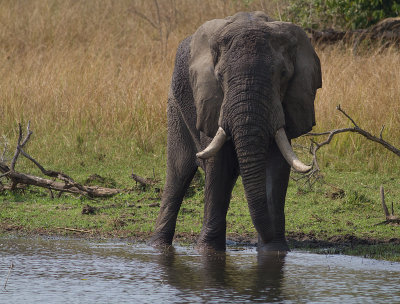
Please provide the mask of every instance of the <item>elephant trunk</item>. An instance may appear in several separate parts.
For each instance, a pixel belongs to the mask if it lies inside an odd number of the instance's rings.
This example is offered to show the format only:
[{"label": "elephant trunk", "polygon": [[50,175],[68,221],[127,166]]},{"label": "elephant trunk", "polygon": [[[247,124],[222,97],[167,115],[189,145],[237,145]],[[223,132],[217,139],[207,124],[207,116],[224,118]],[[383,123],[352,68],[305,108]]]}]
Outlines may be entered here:
[{"label": "elephant trunk", "polygon": [[244,126],[234,126],[232,129],[232,138],[236,151],[239,164],[239,168],[251,217],[254,225],[263,242],[268,243],[273,237],[273,228],[267,203],[266,180],[266,157],[268,149],[268,145],[269,139],[261,138],[256,126],[242,125]]},{"label": "elephant trunk", "polygon": [[268,85],[272,81],[263,77],[253,77],[248,81],[244,81],[238,77],[229,84],[225,97],[226,101],[225,105],[222,109],[223,116],[220,120],[221,125],[232,139],[237,156],[240,172],[251,217],[254,225],[261,239],[265,243],[270,242],[274,236],[274,227],[270,211],[267,200],[267,177],[266,173],[268,152],[270,143],[274,138],[277,131],[283,128],[285,124],[285,119],[282,105],[273,88]]}]

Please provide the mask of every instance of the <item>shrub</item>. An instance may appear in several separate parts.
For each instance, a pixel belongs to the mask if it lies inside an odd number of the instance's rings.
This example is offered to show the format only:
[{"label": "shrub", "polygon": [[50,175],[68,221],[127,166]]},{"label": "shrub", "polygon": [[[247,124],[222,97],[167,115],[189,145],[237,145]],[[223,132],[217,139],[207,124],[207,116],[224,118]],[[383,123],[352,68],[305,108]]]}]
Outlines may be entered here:
[{"label": "shrub", "polygon": [[315,28],[313,29],[332,27],[332,28],[353,29],[366,28],[376,23],[385,18],[398,16],[400,12],[400,3],[396,0],[354,0],[350,1],[346,0],[290,0],[284,14],[285,18],[291,21],[299,24],[305,27]]}]

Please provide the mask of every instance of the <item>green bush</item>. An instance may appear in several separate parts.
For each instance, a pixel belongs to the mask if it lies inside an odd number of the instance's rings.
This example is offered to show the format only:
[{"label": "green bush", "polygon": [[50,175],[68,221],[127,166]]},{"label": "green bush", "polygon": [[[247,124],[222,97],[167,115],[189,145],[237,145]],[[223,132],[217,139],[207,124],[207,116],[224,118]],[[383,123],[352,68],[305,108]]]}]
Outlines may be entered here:
[{"label": "green bush", "polygon": [[298,24],[302,26],[316,29],[329,28],[354,29],[365,28],[374,24],[385,18],[398,16],[400,12],[400,2],[397,0],[354,0],[350,1],[346,0],[289,0],[289,4],[284,13],[285,19]]}]

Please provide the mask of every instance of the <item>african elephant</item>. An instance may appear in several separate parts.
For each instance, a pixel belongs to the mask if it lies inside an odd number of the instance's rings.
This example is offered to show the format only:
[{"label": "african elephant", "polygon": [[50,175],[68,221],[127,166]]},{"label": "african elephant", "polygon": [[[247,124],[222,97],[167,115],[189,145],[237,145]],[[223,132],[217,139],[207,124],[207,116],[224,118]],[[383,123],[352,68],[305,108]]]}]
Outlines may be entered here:
[{"label": "african elephant", "polygon": [[290,171],[290,167],[300,172],[306,172],[311,169],[297,158],[291,147],[290,140],[310,131],[315,124],[314,102],[316,91],[322,85],[320,62],[305,32],[295,24],[274,21],[262,12],[240,13],[229,17],[206,22],[192,35],[182,41],[178,47],[168,100],[167,112],[168,122],[167,157],[167,176],[160,210],[156,223],[155,231],[149,242],[154,246],[171,245],[174,234],[177,217],[185,193],[198,167],[205,171],[205,201],[203,225],[198,241],[198,247],[207,249],[226,250],[226,216],[233,187],[240,173],[252,221],[258,234],[258,250],[275,251],[289,251],[285,236],[285,223],[284,206]]}]

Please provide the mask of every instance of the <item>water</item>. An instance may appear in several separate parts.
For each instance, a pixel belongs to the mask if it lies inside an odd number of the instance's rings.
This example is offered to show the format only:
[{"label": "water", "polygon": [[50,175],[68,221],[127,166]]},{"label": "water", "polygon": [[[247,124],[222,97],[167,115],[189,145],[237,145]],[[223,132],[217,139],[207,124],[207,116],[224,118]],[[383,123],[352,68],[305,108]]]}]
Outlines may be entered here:
[{"label": "water", "polygon": [[[274,303],[400,303],[400,264],[348,256],[330,255],[321,255],[299,252],[291,252],[285,257],[259,256],[254,248],[228,248],[226,254],[204,256],[191,248],[177,247],[173,250],[162,253],[143,244],[130,244],[123,242],[102,242],[68,239],[46,239],[2,238],[0,242],[0,303],[181,303]],[[4,286],[11,262],[15,265],[10,274],[6,288]]]}]

